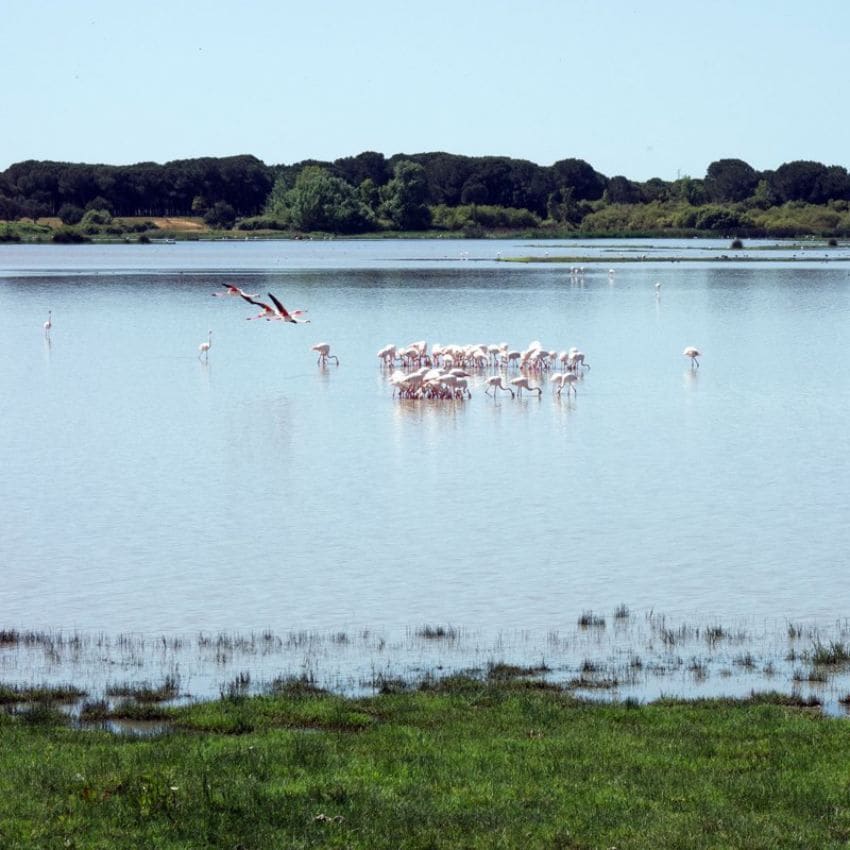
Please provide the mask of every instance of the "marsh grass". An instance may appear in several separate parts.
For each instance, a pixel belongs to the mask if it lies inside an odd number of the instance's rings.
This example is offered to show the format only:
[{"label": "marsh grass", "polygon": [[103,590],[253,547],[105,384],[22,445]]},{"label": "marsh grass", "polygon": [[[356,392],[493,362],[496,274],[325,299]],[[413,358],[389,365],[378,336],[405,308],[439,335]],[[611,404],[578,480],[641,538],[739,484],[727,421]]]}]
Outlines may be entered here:
[{"label": "marsh grass", "polygon": [[128,682],[108,685],[105,692],[108,697],[121,697],[135,700],[139,702],[162,702],[176,699],[180,693],[179,679],[175,676],[168,674],[159,686],[154,686],[147,682],[138,684]]},{"label": "marsh grass", "polygon": [[816,665],[821,665],[834,666],[846,664],[850,661],[850,649],[842,642],[831,641],[827,644],[816,641],[812,649],[811,658],[812,662]]},{"label": "marsh grass", "polygon": [[850,753],[850,733],[845,722],[805,711],[810,701],[781,695],[761,695],[752,699],[591,704],[563,691],[526,689],[459,675],[433,682],[432,688],[356,699],[309,693],[207,703],[167,709],[174,730],[147,738],[119,738],[97,730],[79,731],[46,713],[37,719],[14,716],[0,720],[0,827],[4,846],[19,848],[63,847],[250,848],[280,847],[419,848],[474,847],[575,848],[748,847],[756,850],[843,846],[850,837],[850,819],[844,786]]},{"label": "marsh grass", "polygon": [[452,626],[445,627],[441,625],[434,626],[427,624],[416,630],[416,635],[427,640],[448,640],[450,641],[457,640],[459,635],[458,630]]},{"label": "marsh grass", "polygon": [[579,627],[584,629],[591,628],[604,628],[606,624],[604,616],[598,615],[590,611],[586,611],[581,614],[578,620]]},{"label": "marsh grass", "polygon": [[34,686],[11,685],[11,686],[0,685],[0,705],[11,705],[23,703],[76,703],[87,695],[86,692],[70,684],[46,685]]},{"label": "marsh grass", "polygon": [[[111,711],[121,710],[121,705],[209,699],[243,700],[280,689],[323,690],[350,696],[414,692],[422,681],[428,687],[448,673],[505,682],[517,687],[540,687],[528,680],[563,686],[582,676],[594,685],[595,699],[635,697],[643,702],[674,691],[679,696],[741,695],[749,692],[756,674],[792,685],[794,670],[824,669],[835,692],[850,690],[850,619],[817,626],[782,620],[773,625],[675,619],[650,610],[638,614],[623,603],[615,609],[608,629],[604,617],[590,610],[543,632],[505,631],[484,635],[454,625],[431,623],[383,634],[363,626],[341,631],[294,630],[278,634],[268,628],[246,633],[220,631],[180,635],[118,634],[76,631],[0,629],[0,704],[14,706],[40,699],[39,690],[54,689],[57,700],[71,669],[77,680],[64,703],[107,698]],[[32,685],[32,670],[42,671],[44,683]],[[182,694],[179,670],[192,691]],[[617,682],[617,688],[596,687],[600,681]],[[827,701],[827,710],[834,711],[835,699]]]}]

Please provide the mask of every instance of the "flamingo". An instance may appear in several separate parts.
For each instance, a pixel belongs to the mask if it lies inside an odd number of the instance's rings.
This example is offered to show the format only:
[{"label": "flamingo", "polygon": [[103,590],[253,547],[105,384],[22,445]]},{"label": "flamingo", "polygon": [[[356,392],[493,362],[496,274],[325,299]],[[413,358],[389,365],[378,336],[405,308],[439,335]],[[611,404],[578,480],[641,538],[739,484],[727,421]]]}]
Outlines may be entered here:
[{"label": "flamingo", "polygon": [[225,284],[225,292],[214,292],[211,294],[215,297],[238,296],[245,298],[259,298],[258,293],[250,294],[245,293],[242,289],[233,284]]},{"label": "flamingo", "polygon": [[339,360],[337,356],[330,354],[330,344],[326,343],[319,343],[311,347],[311,350],[318,352],[319,356],[316,364],[327,365],[328,359],[335,359],[337,367],[339,364]]},{"label": "flamingo", "polygon": [[701,356],[701,352],[697,348],[692,346],[687,346],[683,352],[683,356],[691,358],[691,368],[694,368],[694,364],[699,368],[699,362],[697,358]]},{"label": "flamingo", "polygon": [[521,395],[523,389],[531,391],[538,391],[540,397],[542,394],[542,388],[539,386],[533,386],[529,385],[529,378],[525,376],[522,376],[511,379],[510,383],[515,387],[518,395]]},{"label": "flamingo", "polygon": [[585,354],[575,347],[572,347],[568,352],[567,368],[571,371],[578,371],[579,367],[588,369],[591,367],[585,361]]},{"label": "flamingo", "polygon": [[48,314],[48,318],[43,324],[43,328],[45,335],[49,337],[52,326],[52,311],[53,310],[49,309]]},{"label": "flamingo", "polygon": [[565,385],[567,386],[568,396],[571,389],[574,395],[576,392],[575,384],[578,379],[576,374],[572,372],[559,372],[551,376],[550,380],[556,387],[555,393],[560,396]]},{"label": "flamingo", "polygon": [[497,376],[488,377],[485,382],[487,386],[485,390],[485,394],[489,394],[489,388],[494,388],[493,396],[496,397],[496,390],[501,390],[510,392],[513,398],[515,396],[514,391],[511,387],[507,386],[503,383],[503,379],[501,375]]},{"label": "flamingo", "polygon": [[208,353],[211,346],[211,338],[212,332],[210,329],[208,332],[208,340],[200,344],[198,348],[199,352],[198,356],[199,360],[202,354],[206,363],[208,360]]},{"label": "flamingo", "polygon": [[273,307],[263,302],[259,302],[244,294],[240,295],[243,299],[261,308],[262,312],[254,317],[248,317],[249,319],[257,319],[264,318],[268,321],[277,320],[293,323],[305,323],[311,321],[308,319],[296,318],[301,316],[305,311],[301,310],[297,310],[290,313],[272,293],[268,293],[274,305]]}]

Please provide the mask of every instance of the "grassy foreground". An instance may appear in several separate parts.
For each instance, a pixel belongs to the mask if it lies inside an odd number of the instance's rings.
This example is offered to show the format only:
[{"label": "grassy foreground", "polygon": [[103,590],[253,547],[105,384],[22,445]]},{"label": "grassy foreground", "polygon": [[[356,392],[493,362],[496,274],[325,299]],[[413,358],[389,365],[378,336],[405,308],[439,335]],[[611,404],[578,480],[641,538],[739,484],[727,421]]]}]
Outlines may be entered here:
[{"label": "grassy foreground", "polygon": [[480,682],[457,678],[423,689],[355,700],[290,688],[271,696],[227,699],[170,710],[174,731],[144,739],[69,728],[45,707],[0,717],[0,847],[11,848],[347,848],[839,848],[850,842],[850,727],[847,722],[783,704],[782,698],[633,705],[586,704],[560,691],[514,682]]}]

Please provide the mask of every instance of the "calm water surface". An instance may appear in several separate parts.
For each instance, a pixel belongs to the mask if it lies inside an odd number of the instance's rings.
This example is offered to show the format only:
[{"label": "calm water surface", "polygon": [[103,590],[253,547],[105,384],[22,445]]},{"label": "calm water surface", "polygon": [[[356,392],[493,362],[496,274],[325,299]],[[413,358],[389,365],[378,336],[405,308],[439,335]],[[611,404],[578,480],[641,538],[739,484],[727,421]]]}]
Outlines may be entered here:
[{"label": "calm water surface", "polygon": [[[845,360],[850,319],[850,266],[782,252],[774,263],[653,263],[671,245],[618,247],[648,254],[642,263],[590,266],[578,281],[563,266],[498,264],[496,257],[539,253],[614,256],[614,245],[571,246],[448,242],[220,243],[106,247],[0,246],[0,517],[0,626],[152,633],[202,630],[404,628],[425,623],[451,623],[488,632],[571,628],[582,610],[609,612],[619,603],[681,615],[822,619],[845,617],[850,596],[850,435],[850,378]],[[375,355],[380,346],[424,339],[431,343],[507,342],[513,347],[582,348],[591,365],[574,398],[491,398],[475,378],[472,399],[455,403],[395,400]],[[209,297],[227,281],[309,311],[310,325],[244,321],[256,311],[239,299]],[[310,346],[329,341],[341,364],[319,369]],[[703,350],[702,368],[693,371],[681,353],[687,344]],[[685,242],[677,250],[719,251],[725,244]],[[196,355],[210,328],[214,336],[208,364]],[[50,343],[41,335],[48,308],[54,312]]]}]

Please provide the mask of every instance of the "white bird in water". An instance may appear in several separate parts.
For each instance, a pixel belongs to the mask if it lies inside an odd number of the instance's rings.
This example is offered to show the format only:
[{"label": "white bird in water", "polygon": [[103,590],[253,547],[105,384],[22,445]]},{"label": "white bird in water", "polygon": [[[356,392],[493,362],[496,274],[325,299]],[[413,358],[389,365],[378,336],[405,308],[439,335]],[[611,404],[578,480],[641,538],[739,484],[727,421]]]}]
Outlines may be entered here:
[{"label": "white bird in water", "polygon": [[52,326],[52,310],[49,309],[48,314],[48,318],[43,324],[43,328],[45,335],[49,336]]},{"label": "white bird in water", "polygon": [[550,382],[556,386],[555,393],[560,396],[565,385],[566,385],[568,397],[571,389],[574,395],[576,394],[575,384],[578,380],[577,374],[571,372],[562,372],[551,375]]},{"label": "white bird in water", "polygon": [[330,344],[326,343],[319,343],[311,347],[311,350],[318,352],[319,356],[317,360],[317,364],[325,366],[329,359],[335,359],[337,367],[339,364],[339,360],[337,356],[330,354]]},{"label": "white bird in water", "polygon": [[528,377],[521,376],[511,379],[510,383],[515,387],[518,395],[521,395],[523,389],[531,391],[537,391],[542,396],[542,388],[539,386],[530,386]]},{"label": "white bird in water", "polygon": [[694,368],[694,366],[699,367],[698,357],[701,356],[701,352],[695,347],[690,346],[685,348],[682,355],[691,358],[691,367]]},{"label": "white bird in water", "polygon": [[661,286],[662,286],[661,282],[655,282],[654,286],[655,292],[657,297],[660,296]]},{"label": "white bird in water", "polygon": [[225,284],[225,292],[213,292],[212,295],[216,297],[236,296],[240,296],[244,298],[255,298],[259,297],[258,293],[250,294],[246,293],[240,288],[232,284]]},{"label": "white bird in water", "polygon": [[208,337],[207,341],[201,343],[198,348],[199,352],[198,357],[204,356],[205,363],[208,360],[208,353],[211,346],[211,338],[212,332],[210,329],[208,332]]},{"label": "white bird in water", "polygon": [[494,392],[493,393],[494,399],[496,395],[496,390],[501,390],[510,392],[513,398],[514,396],[514,390],[510,387],[504,384],[502,376],[493,376],[487,378],[485,382],[487,386],[485,390],[485,394],[489,394],[489,388],[493,388]]},{"label": "white bird in water", "polygon": [[262,312],[254,317],[248,317],[249,319],[258,319],[263,318],[268,321],[277,320],[293,323],[306,323],[311,320],[299,318],[307,311],[299,310],[295,310],[290,313],[272,293],[268,294],[273,303],[273,307],[263,302],[259,302],[244,294],[240,295],[243,299],[261,308]]}]

